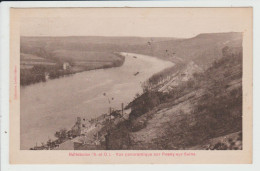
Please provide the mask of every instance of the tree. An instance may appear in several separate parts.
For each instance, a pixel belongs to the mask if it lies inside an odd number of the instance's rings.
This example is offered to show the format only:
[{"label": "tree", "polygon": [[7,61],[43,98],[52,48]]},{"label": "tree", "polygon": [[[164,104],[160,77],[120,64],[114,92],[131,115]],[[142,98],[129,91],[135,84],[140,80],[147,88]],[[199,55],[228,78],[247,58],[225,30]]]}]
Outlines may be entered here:
[{"label": "tree", "polygon": [[67,134],[67,130],[65,129],[61,129],[61,130],[56,132],[54,136],[58,138],[58,139],[62,141],[63,140],[67,138],[68,137]]},{"label": "tree", "polygon": [[56,132],[54,136],[59,139],[60,139],[61,135],[60,131],[56,131]]},{"label": "tree", "polygon": [[50,147],[52,146],[52,140],[50,138],[47,142],[47,146]]},{"label": "tree", "polygon": [[67,130],[65,129],[63,129],[60,131],[61,133],[60,137],[61,135],[61,139],[66,139],[67,137]]}]

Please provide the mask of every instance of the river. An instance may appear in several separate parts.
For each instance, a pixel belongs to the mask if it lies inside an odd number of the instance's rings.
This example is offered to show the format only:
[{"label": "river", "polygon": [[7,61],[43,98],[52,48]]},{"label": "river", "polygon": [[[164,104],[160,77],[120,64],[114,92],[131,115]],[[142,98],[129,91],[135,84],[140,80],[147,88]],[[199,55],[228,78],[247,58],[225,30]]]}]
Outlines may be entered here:
[{"label": "river", "polygon": [[[63,128],[70,129],[75,123],[77,116],[88,119],[94,118],[100,115],[108,112],[109,106],[120,109],[121,103],[127,104],[132,101],[137,93],[142,93],[142,89],[141,84],[155,73],[174,65],[173,63],[156,58],[138,54],[128,53],[122,53],[125,57],[125,63],[120,67],[88,71],[77,73],[73,75],[27,86],[21,88],[20,92],[21,96],[21,105],[20,109],[21,113],[21,145],[21,149],[28,149],[36,144],[40,146],[43,141],[45,143],[49,138],[54,139],[54,132]],[[111,100],[109,105],[108,98]],[[103,96],[105,92],[107,96]]]}]

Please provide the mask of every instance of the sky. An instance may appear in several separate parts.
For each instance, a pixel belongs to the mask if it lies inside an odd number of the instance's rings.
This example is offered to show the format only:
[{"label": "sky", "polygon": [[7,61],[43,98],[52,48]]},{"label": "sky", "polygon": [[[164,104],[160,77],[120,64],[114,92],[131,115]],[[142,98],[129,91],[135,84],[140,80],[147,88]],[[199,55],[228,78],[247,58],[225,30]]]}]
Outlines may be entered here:
[{"label": "sky", "polygon": [[45,9],[19,9],[17,14],[20,18],[20,35],[23,36],[119,36],[164,37],[175,37],[184,38],[196,36],[198,34],[203,33],[226,32],[244,32],[249,19],[252,12],[250,8],[62,8],[53,9],[47,8]]}]

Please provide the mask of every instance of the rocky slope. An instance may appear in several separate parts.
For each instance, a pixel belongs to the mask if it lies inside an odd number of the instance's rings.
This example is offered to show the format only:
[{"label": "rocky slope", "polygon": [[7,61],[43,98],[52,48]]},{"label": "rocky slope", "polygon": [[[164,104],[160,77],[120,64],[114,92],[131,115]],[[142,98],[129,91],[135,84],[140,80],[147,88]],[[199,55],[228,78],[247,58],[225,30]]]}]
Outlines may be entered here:
[{"label": "rocky slope", "polygon": [[[161,149],[228,149],[242,149],[242,136],[241,132],[242,128],[242,49],[225,47],[223,50],[223,57],[216,61],[204,72],[192,62],[187,64],[183,65],[181,71],[165,78],[164,81],[159,82],[164,86],[156,86],[147,88],[144,94],[137,98],[130,106],[132,110],[128,121],[120,125],[109,134],[108,143],[108,149],[128,149],[141,150],[152,149],[156,150]],[[233,133],[240,134],[235,139]]]}]

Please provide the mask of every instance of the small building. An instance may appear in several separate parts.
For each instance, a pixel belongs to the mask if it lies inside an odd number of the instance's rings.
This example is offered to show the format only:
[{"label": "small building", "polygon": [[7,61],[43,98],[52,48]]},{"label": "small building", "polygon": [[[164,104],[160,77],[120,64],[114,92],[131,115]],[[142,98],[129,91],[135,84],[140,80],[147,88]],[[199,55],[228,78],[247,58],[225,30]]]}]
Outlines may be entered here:
[{"label": "small building", "polygon": [[49,73],[47,72],[45,72],[45,79],[46,81],[49,80]]},{"label": "small building", "polygon": [[70,69],[70,64],[68,62],[64,62],[63,65],[63,70],[67,70]]},{"label": "small building", "polygon": [[120,110],[113,110],[115,111],[111,112],[110,116],[113,116],[115,118],[121,117],[121,113]]}]

